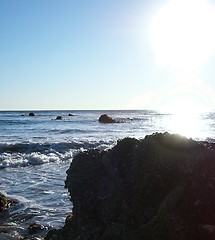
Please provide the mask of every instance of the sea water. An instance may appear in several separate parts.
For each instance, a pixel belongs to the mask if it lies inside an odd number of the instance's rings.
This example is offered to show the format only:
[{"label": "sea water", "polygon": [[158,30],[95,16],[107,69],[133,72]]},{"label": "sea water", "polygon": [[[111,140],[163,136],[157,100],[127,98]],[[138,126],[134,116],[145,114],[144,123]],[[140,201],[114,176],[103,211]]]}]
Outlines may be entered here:
[{"label": "sea water", "polygon": [[[111,148],[120,139],[127,137],[133,137],[140,139],[155,132],[164,132],[177,133],[196,140],[210,141],[215,142],[215,113],[194,114],[184,113],[177,114],[165,113],[154,111],[135,110],[131,111],[35,111],[35,116],[29,116],[29,112],[25,111],[0,111],[0,191],[18,200],[18,203],[10,208],[11,209],[0,214],[0,239],[18,239],[19,236],[26,236],[29,234],[27,230],[29,224],[36,222],[40,224],[44,227],[44,231],[36,233],[34,236],[43,236],[50,228],[59,228],[63,225],[65,218],[72,210],[72,206],[67,191],[64,187],[64,182],[66,178],[66,171],[69,167],[75,155],[82,151],[93,148],[106,149]],[[100,124],[98,120],[101,114],[107,114],[114,119],[118,119],[119,123],[113,124]],[[56,116],[62,116],[62,120],[56,120]]]}]

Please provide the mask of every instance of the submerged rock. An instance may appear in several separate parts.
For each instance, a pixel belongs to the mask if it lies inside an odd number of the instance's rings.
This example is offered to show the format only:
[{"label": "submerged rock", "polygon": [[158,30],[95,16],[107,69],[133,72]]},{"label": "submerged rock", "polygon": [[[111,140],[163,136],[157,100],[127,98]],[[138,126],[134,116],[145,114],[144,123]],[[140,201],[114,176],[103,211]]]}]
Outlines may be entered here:
[{"label": "submerged rock", "polygon": [[28,227],[28,230],[29,234],[34,234],[41,231],[45,229],[46,228],[42,225],[36,222],[31,223]]},{"label": "submerged rock", "polygon": [[118,141],[117,145],[108,151],[91,150],[81,153],[75,157],[67,173],[66,186],[70,194],[73,205],[72,213],[66,219],[64,227],[59,230],[53,230],[48,233],[46,240],[56,239],[79,240],[95,239],[104,240],[143,240],[210,240],[215,239],[215,155],[213,144],[209,149],[208,143],[202,143],[176,135],[166,133],[162,134],[157,133],[140,140],[128,138]]}]

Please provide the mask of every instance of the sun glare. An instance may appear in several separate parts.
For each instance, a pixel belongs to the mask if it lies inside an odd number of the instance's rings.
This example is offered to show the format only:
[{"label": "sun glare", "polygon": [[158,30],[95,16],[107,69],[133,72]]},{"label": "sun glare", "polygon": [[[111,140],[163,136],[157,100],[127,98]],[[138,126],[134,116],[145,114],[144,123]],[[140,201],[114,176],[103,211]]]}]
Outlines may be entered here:
[{"label": "sun glare", "polygon": [[210,57],[215,54],[215,7],[206,0],[169,0],[165,5],[161,7],[152,19],[149,29],[150,42],[155,55],[155,58],[159,66],[167,70],[171,76],[171,87],[165,89],[161,94],[156,96],[154,104],[156,109],[177,113],[183,116],[192,113],[193,115],[198,112],[207,111],[215,106],[215,93],[210,88],[205,81],[199,78],[202,71]]},{"label": "sun glare", "polygon": [[154,17],[150,26],[149,31],[152,46],[154,50],[158,64],[163,67],[167,67],[170,71],[178,71],[185,72],[196,71],[201,68],[215,50],[215,8],[205,0],[171,0],[164,6],[160,10]]},{"label": "sun glare", "polygon": [[198,114],[192,114],[188,113],[187,115],[178,113],[173,115],[172,115],[168,122],[165,124],[168,125],[169,132],[175,133],[188,137],[195,138],[202,137],[204,127],[203,125],[203,121],[199,118],[202,117]]}]

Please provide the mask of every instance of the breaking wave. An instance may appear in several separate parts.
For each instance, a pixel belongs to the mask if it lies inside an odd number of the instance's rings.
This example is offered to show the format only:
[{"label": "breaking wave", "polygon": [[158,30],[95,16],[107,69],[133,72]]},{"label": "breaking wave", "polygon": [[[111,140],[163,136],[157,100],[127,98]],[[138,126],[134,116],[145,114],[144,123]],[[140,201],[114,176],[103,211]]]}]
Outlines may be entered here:
[{"label": "breaking wave", "polygon": [[57,163],[63,161],[70,161],[73,159],[74,155],[81,151],[89,149],[98,148],[103,150],[109,148],[115,143],[113,142],[107,142],[100,140],[101,141],[81,142],[82,141],[76,142],[77,141],[70,142],[48,143],[18,143],[10,144],[0,143],[0,168],[15,167],[24,167],[30,165],[37,165],[47,163],[55,162]]}]

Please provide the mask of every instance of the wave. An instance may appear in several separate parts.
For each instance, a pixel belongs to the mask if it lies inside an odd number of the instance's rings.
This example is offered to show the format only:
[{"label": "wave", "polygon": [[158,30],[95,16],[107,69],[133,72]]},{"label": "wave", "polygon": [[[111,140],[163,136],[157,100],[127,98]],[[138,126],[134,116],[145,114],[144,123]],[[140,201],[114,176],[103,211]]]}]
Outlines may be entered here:
[{"label": "wave", "polygon": [[15,167],[23,167],[31,165],[36,165],[54,162],[58,163],[62,161],[71,161],[78,152],[83,151],[89,149],[98,148],[102,150],[106,149],[111,147],[114,143],[113,141],[109,142],[104,141],[100,140],[101,141],[87,141],[89,142],[84,141],[74,142],[76,141],[70,142],[48,143],[18,143],[10,144],[0,143],[0,168]]}]

